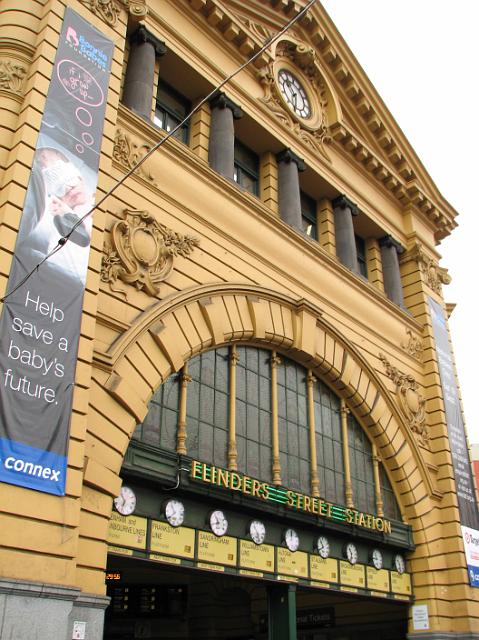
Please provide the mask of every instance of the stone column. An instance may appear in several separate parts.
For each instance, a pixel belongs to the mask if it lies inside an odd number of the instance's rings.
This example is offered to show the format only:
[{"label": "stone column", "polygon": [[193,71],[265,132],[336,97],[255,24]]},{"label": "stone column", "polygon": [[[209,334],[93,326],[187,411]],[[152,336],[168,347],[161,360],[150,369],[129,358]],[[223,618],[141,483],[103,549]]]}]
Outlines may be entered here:
[{"label": "stone column", "polygon": [[382,264],[385,293],[391,301],[403,308],[404,308],[404,301],[403,292],[398,255],[404,252],[404,248],[388,234],[379,240],[381,250]]},{"label": "stone column", "polygon": [[299,172],[305,171],[305,162],[289,149],[285,149],[276,156],[278,164],[279,215],[286,222],[298,230],[302,231],[302,221],[299,178]]},{"label": "stone column", "polygon": [[242,117],[243,113],[240,107],[233,102],[221,91],[210,100],[211,114],[210,135],[209,146],[209,162],[211,167],[217,172],[230,180],[234,180],[234,119],[238,119]]},{"label": "stone column", "polygon": [[146,119],[151,117],[154,86],[155,64],[156,57],[164,55],[167,50],[165,44],[149,32],[144,26],[140,25],[130,38],[130,51],[125,78],[123,94],[123,104]]},{"label": "stone column", "polygon": [[334,211],[336,250],[340,262],[354,272],[359,274],[357,259],[357,254],[354,230],[353,221],[353,216],[358,215],[358,208],[350,199],[343,195],[334,199],[332,203]]}]

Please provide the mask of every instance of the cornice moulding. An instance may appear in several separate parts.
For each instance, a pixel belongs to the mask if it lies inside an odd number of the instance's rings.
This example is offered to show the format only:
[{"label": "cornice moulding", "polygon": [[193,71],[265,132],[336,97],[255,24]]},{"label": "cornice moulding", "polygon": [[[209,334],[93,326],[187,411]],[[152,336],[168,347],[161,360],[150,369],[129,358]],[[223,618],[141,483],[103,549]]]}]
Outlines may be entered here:
[{"label": "cornice moulding", "polygon": [[[435,228],[436,239],[440,241],[457,226],[455,219],[457,213],[442,196],[372,85],[359,66],[353,55],[321,5],[315,5],[299,23],[311,41],[317,48],[321,61],[352,103],[370,132],[391,163],[390,167],[343,123],[338,123],[331,128],[331,135],[346,151],[365,166],[369,173],[397,199],[404,204],[413,203]],[[255,49],[250,47],[249,53],[237,45],[241,38],[251,39],[258,48],[263,44],[244,23],[231,12],[227,12],[221,0],[183,0],[224,35],[226,21],[233,20],[243,34],[239,40],[230,39],[243,55],[251,55]],[[293,3],[288,0],[261,0],[262,5],[268,5],[268,10],[285,17],[281,23],[297,14],[302,8],[298,2]],[[272,59],[270,55],[267,59],[256,61],[255,66],[261,68]]]}]

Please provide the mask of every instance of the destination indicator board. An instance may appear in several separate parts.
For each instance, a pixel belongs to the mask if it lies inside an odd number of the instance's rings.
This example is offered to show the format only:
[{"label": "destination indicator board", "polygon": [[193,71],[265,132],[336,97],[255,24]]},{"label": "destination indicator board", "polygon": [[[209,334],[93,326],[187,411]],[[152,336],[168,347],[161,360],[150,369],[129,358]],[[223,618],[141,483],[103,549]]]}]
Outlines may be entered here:
[{"label": "destination indicator board", "polygon": [[237,562],[237,539],[229,536],[218,537],[210,532],[198,531],[198,560],[219,564],[231,566],[236,566]]},{"label": "destination indicator board", "polygon": [[324,559],[316,555],[309,555],[310,563],[310,576],[313,581],[337,583],[339,582],[338,573],[338,560],[331,558]]},{"label": "destination indicator board", "polygon": [[112,511],[108,529],[107,542],[115,546],[122,546],[142,550],[146,549],[147,518],[135,516],[124,516]]},{"label": "destination indicator board", "polygon": [[195,547],[195,530],[184,527],[172,527],[166,523],[153,520],[151,523],[150,548],[152,552],[171,555],[190,559],[194,559]]},{"label": "destination indicator board", "polygon": [[277,571],[279,574],[283,574],[291,576],[308,578],[308,554],[300,551],[292,552],[285,548],[277,547]]},{"label": "destination indicator board", "polygon": [[270,545],[257,545],[253,542],[245,540],[240,540],[240,566],[245,568],[252,569],[257,571],[274,573],[275,568],[275,558],[274,547]]},{"label": "destination indicator board", "polygon": [[367,587],[371,590],[388,592],[390,590],[389,579],[389,571],[385,569],[378,570],[373,567],[368,566],[366,570],[367,578]]},{"label": "destination indicator board", "polygon": [[391,575],[391,591],[394,593],[409,595],[412,595],[411,579],[409,574],[400,574],[392,570]]},{"label": "destination indicator board", "polygon": [[348,562],[340,561],[340,580],[341,584],[356,587],[365,588],[365,567],[362,565],[352,565]]}]

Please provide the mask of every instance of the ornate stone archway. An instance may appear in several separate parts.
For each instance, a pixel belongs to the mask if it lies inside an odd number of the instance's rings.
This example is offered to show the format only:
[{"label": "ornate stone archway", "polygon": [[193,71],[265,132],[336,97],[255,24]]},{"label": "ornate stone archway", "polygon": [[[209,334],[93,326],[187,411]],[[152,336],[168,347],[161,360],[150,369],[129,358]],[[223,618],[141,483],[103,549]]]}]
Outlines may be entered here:
[{"label": "ornate stone archway", "polygon": [[82,501],[82,518],[88,519],[92,510],[101,517],[104,526],[94,549],[80,546],[78,559],[89,591],[98,591],[98,578],[102,581],[106,555],[106,533],[111,510],[111,500],[118,492],[120,486],[119,471],[134,428],[146,415],[150,398],[158,386],[195,354],[217,346],[239,341],[254,344],[267,344],[304,364],[325,380],[344,398],[375,444],[388,470],[406,521],[414,521],[426,508],[431,509],[431,498],[434,493],[429,476],[411,433],[403,421],[391,397],[376,373],[356,349],[332,326],[322,318],[321,310],[305,302],[254,285],[216,284],[196,287],[171,296],[155,305],[140,315],[134,325],[103,353],[96,352],[91,392]]}]

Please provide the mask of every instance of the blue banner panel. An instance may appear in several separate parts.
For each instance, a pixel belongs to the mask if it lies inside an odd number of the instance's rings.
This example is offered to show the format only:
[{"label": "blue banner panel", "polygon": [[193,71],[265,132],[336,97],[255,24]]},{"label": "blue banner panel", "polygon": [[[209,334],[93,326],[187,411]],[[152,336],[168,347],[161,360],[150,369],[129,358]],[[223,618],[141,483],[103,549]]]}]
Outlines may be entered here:
[{"label": "blue banner panel", "polygon": [[467,562],[470,585],[474,587],[479,587],[479,514],[473,477],[459,395],[455,374],[454,363],[450,346],[446,318],[442,307],[430,297],[429,304],[431,316],[433,333],[435,340],[437,357],[445,410],[450,448],[455,480],[460,519]]},{"label": "blue banner panel", "polygon": [[[65,14],[24,204],[7,291],[12,293],[6,298],[0,322],[0,481],[58,495],[65,493],[68,442],[83,299],[89,256],[92,218],[81,219],[94,205],[112,56],[114,43],[68,7]],[[46,261],[42,261],[75,226],[68,241]],[[33,269],[33,273],[20,288],[15,289]]]}]

